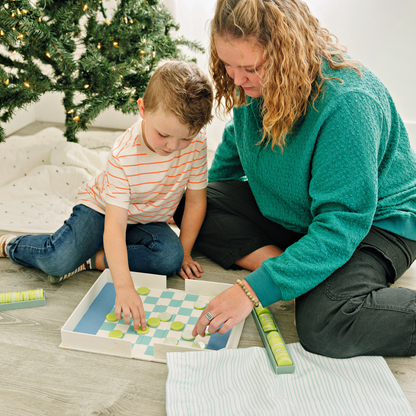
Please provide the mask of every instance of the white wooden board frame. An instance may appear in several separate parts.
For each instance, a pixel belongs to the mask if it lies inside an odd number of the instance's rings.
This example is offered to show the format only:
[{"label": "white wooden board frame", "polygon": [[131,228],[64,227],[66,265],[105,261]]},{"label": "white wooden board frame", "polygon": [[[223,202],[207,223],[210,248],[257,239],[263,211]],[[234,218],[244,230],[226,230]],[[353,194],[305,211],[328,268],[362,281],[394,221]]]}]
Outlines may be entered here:
[{"label": "white wooden board frame", "polygon": [[[87,312],[96,298],[107,283],[113,283],[110,271],[106,269],[97,280],[79,304],[61,329],[61,341],[60,348],[76,350],[123,357],[141,359],[132,353],[131,342],[127,340],[101,337],[96,335],[82,333],[73,331]],[[185,293],[190,294],[210,296],[215,296],[231,286],[228,284],[198,280],[193,280],[187,279],[185,282]],[[143,286],[155,289],[167,290],[166,276],[132,272],[131,274],[135,288]],[[170,345],[159,342],[154,342],[154,357],[151,361],[166,363],[166,353],[173,352],[200,351],[202,352],[207,350],[175,345]],[[245,321],[243,321],[232,328],[226,347],[226,348],[237,349]]]}]

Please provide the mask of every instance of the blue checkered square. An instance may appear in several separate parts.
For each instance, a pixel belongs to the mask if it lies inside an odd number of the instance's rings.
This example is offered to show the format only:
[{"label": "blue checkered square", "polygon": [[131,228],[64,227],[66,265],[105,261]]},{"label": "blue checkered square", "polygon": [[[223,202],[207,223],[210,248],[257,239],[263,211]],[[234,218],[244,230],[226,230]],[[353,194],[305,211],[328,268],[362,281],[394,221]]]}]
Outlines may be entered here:
[{"label": "blue checkered square", "polygon": [[134,331],[134,327],[133,326],[129,326],[128,330],[127,330],[126,334],[137,335],[136,331]]},{"label": "blue checkered square", "polygon": [[155,297],[147,296],[143,303],[146,304],[151,304],[156,305],[159,298]]},{"label": "blue checkered square", "polygon": [[172,299],[169,304],[170,307],[180,307],[182,302],[183,301],[177,300]]},{"label": "blue checkered square", "polygon": [[196,325],[197,321],[198,321],[198,317],[190,317],[187,322],[190,325]]},{"label": "blue checkered square", "polygon": [[151,341],[152,337],[143,335],[142,335],[140,336],[139,336],[136,342],[136,344],[147,345],[149,345]]},{"label": "blue checkered square", "polygon": [[146,355],[153,356],[154,354],[154,350],[153,346],[150,346],[146,349],[145,354]]},{"label": "blue checkered square", "polygon": [[161,312],[165,312],[167,310],[167,306],[165,305],[157,305],[154,310],[154,312],[161,313]]},{"label": "blue checkered square", "polygon": [[165,291],[161,294],[160,298],[168,298],[172,299],[172,298],[174,294],[173,292],[169,292]]},{"label": "blue checkered square", "polygon": [[180,308],[177,315],[187,316],[191,316],[193,310],[188,308]]},{"label": "blue checkered square", "polygon": [[166,330],[158,329],[157,329],[154,334],[153,337],[156,338],[160,338],[158,339],[165,338],[166,336],[167,331]]},{"label": "blue checkered square", "polygon": [[198,300],[199,296],[199,295],[192,294],[188,294],[186,295],[184,300],[187,301],[192,301],[194,302]]},{"label": "blue checkered square", "polygon": [[119,322],[104,322],[101,327],[100,330],[111,331],[113,330],[118,323]]}]

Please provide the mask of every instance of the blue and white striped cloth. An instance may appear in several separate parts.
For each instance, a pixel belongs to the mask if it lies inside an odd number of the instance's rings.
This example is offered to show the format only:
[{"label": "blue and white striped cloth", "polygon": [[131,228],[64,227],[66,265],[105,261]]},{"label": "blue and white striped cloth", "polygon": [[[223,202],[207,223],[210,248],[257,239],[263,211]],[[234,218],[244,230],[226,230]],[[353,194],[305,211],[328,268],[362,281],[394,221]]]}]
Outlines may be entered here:
[{"label": "blue and white striped cloth", "polygon": [[246,415],[279,416],[416,416],[393,375],[382,357],[357,357],[349,359],[333,359],[306,352],[299,343],[287,345],[296,366],[295,374],[275,375],[264,348],[255,347],[246,349],[224,349],[217,351],[174,353],[167,353],[168,376],[166,387],[167,416],[242,416]]}]

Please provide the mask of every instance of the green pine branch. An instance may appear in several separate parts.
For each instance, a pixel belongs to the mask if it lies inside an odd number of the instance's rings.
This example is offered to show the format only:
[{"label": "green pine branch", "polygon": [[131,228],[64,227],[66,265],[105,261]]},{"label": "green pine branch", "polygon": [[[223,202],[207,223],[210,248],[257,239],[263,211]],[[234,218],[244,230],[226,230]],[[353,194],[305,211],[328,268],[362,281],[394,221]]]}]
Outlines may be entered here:
[{"label": "green pine branch", "polygon": [[[102,0],[41,0],[32,2],[25,0],[5,0],[0,7],[0,116],[0,122],[10,121],[16,111],[38,101],[42,95],[48,92],[62,93],[65,114],[66,136],[68,141],[77,141],[76,135],[79,130],[86,130],[101,112],[111,107],[126,114],[138,114],[136,99],[142,96],[154,70],[161,59],[192,60],[184,53],[183,48],[193,52],[202,52],[204,48],[198,43],[174,35],[179,28],[166,7],[157,0],[119,0],[110,23]],[[0,141],[5,139],[4,129],[0,126]]]}]

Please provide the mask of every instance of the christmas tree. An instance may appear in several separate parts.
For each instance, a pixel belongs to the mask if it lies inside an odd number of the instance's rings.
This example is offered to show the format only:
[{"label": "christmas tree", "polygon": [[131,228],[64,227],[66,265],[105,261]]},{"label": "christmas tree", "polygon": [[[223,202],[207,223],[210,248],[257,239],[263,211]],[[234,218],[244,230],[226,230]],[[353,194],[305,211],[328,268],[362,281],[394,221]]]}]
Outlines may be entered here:
[{"label": "christmas tree", "polygon": [[[2,1],[0,12],[0,116],[0,122],[6,122],[12,118],[15,111],[37,101],[44,93],[55,92],[63,94],[63,103],[66,115],[64,134],[68,141],[76,142],[77,130],[87,130],[90,123],[104,110],[111,107],[124,113],[137,113],[137,99],[142,96],[153,72],[161,59],[189,60],[180,47],[185,46],[194,51],[204,51],[199,44],[173,35],[179,28],[166,7],[157,0],[119,0],[110,22],[102,0],[40,0],[36,1],[18,0]],[[4,141],[5,133],[0,124],[0,141]]]}]

